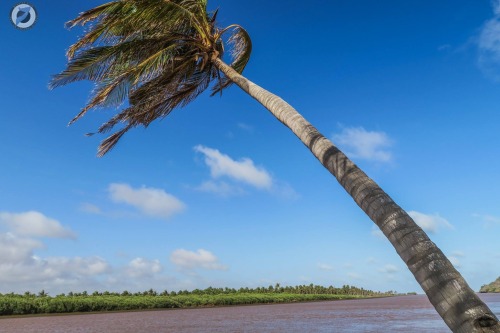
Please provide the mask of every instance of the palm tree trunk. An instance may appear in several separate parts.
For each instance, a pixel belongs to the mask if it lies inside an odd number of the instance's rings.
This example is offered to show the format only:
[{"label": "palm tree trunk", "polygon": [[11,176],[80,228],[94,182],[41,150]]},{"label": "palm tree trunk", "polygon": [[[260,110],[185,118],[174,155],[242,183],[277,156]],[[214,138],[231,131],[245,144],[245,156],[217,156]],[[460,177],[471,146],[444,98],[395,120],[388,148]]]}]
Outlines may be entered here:
[{"label": "palm tree trunk", "polygon": [[315,128],[308,122],[292,107],[282,99],[243,77],[217,57],[213,62],[228,78],[260,103],[295,134],[309,149],[325,168],[333,175],[359,206],[381,230],[389,240],[415,277],[437,311],[452,331],[456,333],[485,333],[500,332],[500,324],[497,318],[487,306],[475,293],[438,247],[430,240],[426,234],[403,209],[396,204],[382,189]]}]

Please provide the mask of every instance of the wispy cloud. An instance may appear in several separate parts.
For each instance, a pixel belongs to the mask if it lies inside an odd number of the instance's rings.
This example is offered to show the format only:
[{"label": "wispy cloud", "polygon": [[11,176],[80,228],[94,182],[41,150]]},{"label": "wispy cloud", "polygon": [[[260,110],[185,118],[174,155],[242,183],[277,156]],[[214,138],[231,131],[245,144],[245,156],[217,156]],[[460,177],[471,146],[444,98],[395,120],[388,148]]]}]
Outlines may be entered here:
[{"label": "wispy cloud", "polygon": [[445,51],[450,50],[452,46],[449,44],[442,44],[444,45],[440,45],[438,48],[438,51]]},{"label": "wispy cloud", "polygon": [[396,266],[391,264],[387,264],[380,268],[379,267],[379,271],[383,273],[392,274],[393,274],[399,271],[399,268]]},{"label": "wispy cloud", "polygon": [[494,13],[496,16],[500,16],[500,0],[492,0],[491,2],[493,9]]},{"label": "wispy cloud", "polygon": [[94,214],[98,215],[103,214],[102,210],[96,205],[89,203],[82,203],[79,208],[81,212],[82,211],[90,214]]},{"label": "wispy cloud", "polygon": [[253,126],[249,125],[245,123],[240,122],[240,123],[237,124],[238,128],[242,129],[242,130],[247,132],[249,133],[253,133],[254,131],[254,130]]},{"label": "wispy cloud", "polygon": [[457,257],[465,257],[465,254],[461,251],[455,251],[450,255]]},{"label": "wispy cloud", "polygon": [[[435,233],[442,229],[454,229],[453,225],[444,218],[437,214],[425,214],[420,212],[414,211],[408,211],[408,215],[425,231],[431,233]],[[371,233],[375,237],[386,240],[386,238],[382,231],[376,226],[372,226]]]},{"label": "wispy cloud", "polygon": [[371,231],[372,236],[374,236],[378,238],[383,239],[385,240],[386,238],[382,231],[375,225],[373,225]]},{"label": "wispy cloud", "polygon": [[368,131],[361,127],[343,127],[341,133],[333,135],[333,142],[346,151],[346,154],[355,159],[361,159],[379,162],[390,162],[393,158],[392,154],[389,149],[393,143],[386,133],[378,131]]},{"label": "wispy cloud", "polygon": [[36,211],[27,211],[29,212],[18,213],[0,212],[0,224],[6,225],[14,233],[21,236],[43,237],[58,238],[76,238],[75,233],[69,229],[62,226],[59,221],[48,217],[41,213]]},{"label": "wispy cloud", "polygon": [[217,179],[222,177],[226,177],[233,180],[247,184],[260,189],[270,189],[273,183],[271,175],[262,167],[255,166],[254,162],[248,158],[243,158],[237,161],[233,159],[229,156],[220,152],[219,150],[199,145],[194,147],[195,151],[201,153],[205,156],[205,164],[209,167],[212,178]]},{"label": "wispy cloud", "polygon": [[103,274],[109,272],[111,268],[108,262],[103,258],[96,256],[90,257],[56,257],[43,259],[36,257],[35,258],[38,263],[46,268],[47,270],[52,271],[53,276],[57,278],[69,272],[78,276],[93,276]]},{"label": "wispy cloud", "polygon": [[461,263],[459,259],[455,256],[451,255],[452,256],[447,256],[447,257],[455,268],[459,268],[461,267]]},{"label": "wispy cloud", "polygon": [[434,214],[430,215],[415,211],[409,211],[408,213],[413,220],[425,231],[432,233],[436,233],[438,230],[445,229],[455,229],[446,219],[442,217],[438,214]]},{"label": "wispy cloud", "polygon": [[478,219],[482,222],[484,227],[489,228],[496,226],[500,226],[500,218],[492,215],[486,214],[473,214],[472,216]]},{"label": "wispy cloud", "polygon": [[132,188],[130,185],[122,183],[113,183],[109,185],[108,190],[110,194],[110,198],[117,203],[125,203],[137,209],[146,215],[161,218],[168,218],[177,213],[181,212],[185,209],[186,205],[174,196],[161,189],[144,187],[138,188]]},{"label": "wispy cloud", "polygon": [[273,182],[273,186],[270,191],[272,194],[282,199],[287,200],[293,201],[298,199],[299,197],[300,199],[300,194],[296,192],[294,188],[289,184],[278,180]]},{"label": "wispy cloud", "polygon": [[376,258],[372,257],[368,257],[366,260],[366,263],[369,264],[377,264],[378,260]]},{"label": "wispy cloud", "polygon": [[196,251],[190,251],[183,249],[177,249],[171,254],[170,259],[176,266],[182,270],[191,270],[200,268],[204,269],[213,270],[227,270],[227,266],[221,264],[216,256],[212,253],[204,249],[199,249]]},{"label": "wispy cloud", "polygon": [[326,271],[330,271],[334,269],[333,266],[330,265],[325,263],[318,263],[317,266],[320,270]]},{"label": "wispy cloud", "polygon": [[493,0],[492,4],[494,15],[491,19],[485,22],[478,37],[478,48],[479,52],[478,59],[478,65],[485,75],[495,80],[500,80],[500,0]]},{"label": "wispy cloud", "polygon": [[447,257],[455,268],[460,268],[462,264],[461,263],[461,259],[464,258],[465,258],[465,253],[457,250],[458,251],[454,251],[449,255],[447,255]]},{"label": "wispy cloud", "polygon": [[225,197],[229,196],[242,195],[246,193],[243,189],[237,186],[228,183],[223,181],[209,180],[204,182],[195,189],[202,192],[207,192],[216,194]]}]

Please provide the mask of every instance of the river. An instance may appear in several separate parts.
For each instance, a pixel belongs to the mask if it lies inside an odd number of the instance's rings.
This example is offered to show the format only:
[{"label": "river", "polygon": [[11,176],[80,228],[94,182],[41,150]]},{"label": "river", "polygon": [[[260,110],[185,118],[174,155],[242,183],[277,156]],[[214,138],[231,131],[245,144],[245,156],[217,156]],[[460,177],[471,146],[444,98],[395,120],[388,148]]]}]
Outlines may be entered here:
[{"label": "river", "polygon": [[[333,301],[286,304],[261,305],[192,309],[143,311],[139,312],[101,313],[70,315],[54,315],[34,317],[9,317],[0,319],[0,332],[5,333],[196,333],[257,332],[290,333],[363,332],[367,333],[378,332],[437,333],[450,332],[424,295],[373,299]],[[481,298],[485,301],[496,315],[500,318],[500,294],[480,294]]]}]

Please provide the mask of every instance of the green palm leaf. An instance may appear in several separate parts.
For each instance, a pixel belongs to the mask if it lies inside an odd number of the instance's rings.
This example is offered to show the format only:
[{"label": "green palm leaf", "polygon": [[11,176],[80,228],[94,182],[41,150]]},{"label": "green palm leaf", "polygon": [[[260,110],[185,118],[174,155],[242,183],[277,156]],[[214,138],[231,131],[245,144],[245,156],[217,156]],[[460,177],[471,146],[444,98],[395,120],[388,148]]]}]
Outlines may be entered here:
[{"label": "green palm leaf", "polygon": [[49,85],[51,89],[81,80],[93,81],[95,85],[91,98],[76,117],[71,120],[70,125],[91,110],[97,108],[119,107],[123,104],[127,106],[102,125],[97,132],[106,133],[121,124],[122,128],[103,141],[97,153],[100,157],[115,146],[121,137],[130,129],[137,126],[147,126],[156,119],[165,117],[175,109],[185,106],[206,90],[214,80],[213,93],[220,92],[231,84],[212,63],[214,59],[223,57],[225,47],[220,35],[230,31],[232,35],[228,39],[228,43],[232,50],[232,67],[241,74],[248,62],[251,51],[251,43],[248,33],[239,26],[233,25],[225,29],[219,29],[216,24],[217,11],[207,12],[207,0],[123,0],[110,2],[84,12],[66,24],[69,29],[79,24],[86,28],[85,34],[67,50],[68,62],[66,69],[53,77]]},{"label": "green palm leaf", "polygon": [[[229,65],[236,71],[241,74],[249,61],[252,49],[252,45],[251,40],[249,35],[245,29],[238,25],[232,25],[222,31],[223,33],[231,28],[234,28],[234,33],[230,36],[228,41],[232,48],[232,54],[233,62]],[[220,85],[214,87],[212,94],[212,96],[220,92],[225,88],[229,86],[232,82],[226,78],[222,78]]]}]

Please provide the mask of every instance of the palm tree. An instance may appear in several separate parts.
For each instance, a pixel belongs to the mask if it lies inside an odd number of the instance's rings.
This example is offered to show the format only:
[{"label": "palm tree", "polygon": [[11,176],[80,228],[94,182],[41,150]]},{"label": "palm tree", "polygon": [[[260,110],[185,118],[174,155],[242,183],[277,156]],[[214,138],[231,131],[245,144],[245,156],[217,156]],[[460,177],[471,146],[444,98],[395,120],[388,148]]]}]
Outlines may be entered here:
[{"label": "palm tree", "polygon": [[[207,12],[207,0],[122,0],[107,3],[82,13],[67,23],[68,28],[78,25],[87,26],[86,34],[67,50],[68,61],[67,68],[51,80],[51,88],[82,80],[94,81],[96,86],[91,100],[71,122],[72,123],[94,108],[121,107],[119,112],[97,129],[97,133],[106,133],[115,128],[120,128],[104,140],[99,147],[97,156],[102,156],[114,147],[120,138],[129,130],[140,125],[146,127],[154,120],[168,116],[172,110],[187,105],[212,84],[212,95],[219,93],[234,83],[259,102],[296,135],[328,171],[334,176],[360,207],[384,233],[413,274],[438,312],[453,332],[500,332],[500,325],[495,315],[476,295],[442,252],[404,210],[400,207],[371,179],[292,107],[279,97],[265,90],[241,75],[249,59],[252,45],[248,33],[240,26],[235,24],[221,29],[216,24],[217,11]],[[226,64],[223,60],[227,47],[231,49],[232,63]]]}]

